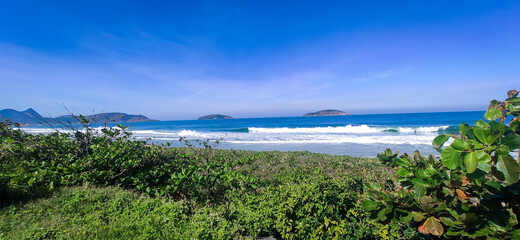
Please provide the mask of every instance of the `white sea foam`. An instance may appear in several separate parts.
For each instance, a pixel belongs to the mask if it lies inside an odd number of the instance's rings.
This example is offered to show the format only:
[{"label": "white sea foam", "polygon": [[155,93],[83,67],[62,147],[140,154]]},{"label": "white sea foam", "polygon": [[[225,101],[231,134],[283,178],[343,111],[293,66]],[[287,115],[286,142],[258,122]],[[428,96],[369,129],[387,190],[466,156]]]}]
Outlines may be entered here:
[{"label": "white sea foam", "polygon": [[329,144],[346,143],[369,144],[381,143],[382,144],[421,144],[430,145],[433,139],[438,134],[403,134],[383,132],[368,134],[347,133],[341,134],[319,133],[313,132],[309,133],[295,132],[297,133],[284,132],[280,133],[262,132],[251,132],[247,133],[236,132],[232,132],[225,134],[221,132],[201,132],[190,130],[183,130],[177,133],[164,133],[158,134],[150,132],[147,134],[134,134],[139,138],[143,138],[150,137],[156,140],[169,141],[174,141],[181,137],[185,137],[190,140],[199,139],[218,139],[224,137],[223,142],[235,144],[297,144],[318,143]]},{"label": "white sea foam", "polygon": [[226,142],[238,144],[308,144],[312,143],[329,144],[353,143],[362,144],[408,144],[415,145],[419,144],[426,145],[430,145],[434,137],[425,135],[423,136],[346,136],[316,135],[310,136],[306,136],[278,137],[268,136],[263,138],[251,139],[235,139],[223,140]]},{"label": "white sea foam", "polygon": [[442,126],[438,127],[434,126],[436,127],[419,127],[415,128],[411,127],[400,127],[398,128],[398,132],[405,133],[422,133],[437,132],[440,130],[445,130],[450,126]]},{"label": "white sea foam", "polygon": [[51,128],[19,128],[23,131],[29,133],[39,134],[41,133],[45,134],[46,133],[51,133],[57,131]]},{"label": "white sea foam", "polygon": [[252,127],[248,128],[249,132],[258,133],[373,133],[380,132],[380,130],[364,125],[357,126],[347,125],[348,126],[336,127],[326,127],[304,128],[289,128],[285,127],[281,128],[258,128]]},{"label": "white sea foam", "polygon": [[137,137],[146,138],[150,137],[154,139],[163,139],[161,138],[170,139],[178,139],[179,137],[196,138],[208,138],[210,134],[196,131],[192,130],[170,131],[166,131],[146,130],[132,130],[131,132]]},{"label": "white sea foam", "polygon": [[285,127],[281,128],[258,128],[252,127],[248,128],[249,132],[258,133],[349,133],[366,134],[383,132],[387,132],[393,130],[402,133],[431,133],[446,129],[450,126],[443,126],[421,127],[399,127],[395,128],[389,127],[372,127],[365,125],[354,126],[352,125],[346,125],[348,126],[332,127],[325,127],[303,128],[289,128]]},{"label": "white sea foam", "polygon": [[182,137],[191,137],[204,138],[208,138],[209,135],[205,133],[197,132],[199,131],[187,130],[183,130],[179,132],[178,135]]},{"label": "white sea foam", "polygon": [[167,136],[172,135],[176,135],[177,133],[170,132],[166,132],[151,130],[132,130],[131,132],[136,135],[154,136],[161,135],[165,135]]},{"label": "white sea foam", "polygon": [[[437,131],[447,129],[447,126],[433,127],[373,127],[365,125],[355,126],[351,125],[335,127],[297,128],[260,128],[250,127],[248,132],[205,132],[193,130],[131,130],[134,136],[139,139],[152,139],[162,141],[177,141],[181,136],[191,140],[198,139],[218,139],[225,137],[223,142],[234,144],[310,144],[314,143],[321,144],[339,144],[343,143],[370,144],[400,144],[423,145],[431,145],[432,140],[438,135]],[[25,128],[22,130],[33,133],[49,133],[56,130],[48,128]],[[397,130],[396,132],[390,130],[392,129]]]}]

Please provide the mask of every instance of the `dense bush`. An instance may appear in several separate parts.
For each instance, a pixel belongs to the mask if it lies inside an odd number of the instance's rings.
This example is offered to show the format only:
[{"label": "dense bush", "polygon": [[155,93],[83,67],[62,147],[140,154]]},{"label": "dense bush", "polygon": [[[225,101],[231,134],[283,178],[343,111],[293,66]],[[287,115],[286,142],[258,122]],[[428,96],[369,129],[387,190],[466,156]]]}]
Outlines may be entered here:
[{"label": "dense bush", "polygon": [[[345,184],[335,183],[331,186],[329,180],[324,179],[319,184],[306,183],[299,185],[294,183],[278,186],[256,195],[242,196],[238,191],[229,203],[212,206],[199,206],[195,202],[187,200],[174,201],[163,198],[150,198],[114,187],[102,187],[84,186],[59,188],[46,197],[35,199],[25,204],[14,204],[0,209],[0,239],[256,239],[269,236],[281,239],[387,239],[389,226],[371,223],[358,206],[351,206],[355,193],[351,187],[359,188],[359,182],[347,180]],[[330,200],[339,200],[335,204]]]},{"label": "dense bush", "polygon": [[[363,209],[372,212],[372,217],[381,223],[405,224],[416,229],[423,236],[441,236],[445,238],[485,238],[516,239],[520,238],[520,226],[517,221],[520,214],[520,157],[516,160],[510,155],[520,147],[520,124],[517,118],[520,112],[520,99],[517,91],[511,89],[505,102],[493,100],[484,116],[489,122],[479,120],[472,127],[465,123],[461,124],[459,134],[441,135],[434,139],[433,145],[442,154],[439,160],[433,156],[425,157],[418,152],[411,155],[405,154],[399,157],[388,150],[379,155],[380,159],[394,166],[398,176],[396,181],[386,185],[374,184],[367,184],[368,195],[363,202]],[[449,146],[442,148],[449,138],[453,139]]]},{"label": "dense bush", "polygon": [[[353,209],[363,186],[359,180],[351,179],[344,179],[344,181],[333,181],[329,179],[314,178],[305,180],[299,183],[288,182],[282,185],[267,186],[259,195],[237,195],[231,204],[227,205],[227,219],[250,227],[247,234],[254,236],[274,236],[286,239],[301,239],[306,237],[323,238],[328,232],[326,227],[322,226],[327,219],[336,223],[341,221],[350,209]],[[338,229],[332,234],[345,235],[345,230]]]},{"label": "dense bush", "polygon": [[254,187],[254,179],[234,170],[239,166],[250,161],[247,159],[208,155],[201,151],[211,152],[211,148],[198,149],[194,147],[190,149],[168,148],[133,139],[130,133],[122,126],[101,129],[100,132],[95,132],[87,126],[84,131],[76,131],[73,135],[68,133],[56,132],[46,135],[40,134],[34,135],[15,129],[7,122],[0,122],[0,147],[1,151],[0,160],[0,190],[5,194],[52,190],[58,186],[67,186],[88,183],[100,185],[118,185],[147,193],[153,196],[193,197],[202,200],[217,200],[225,191],[239,187],[249,188]]}]

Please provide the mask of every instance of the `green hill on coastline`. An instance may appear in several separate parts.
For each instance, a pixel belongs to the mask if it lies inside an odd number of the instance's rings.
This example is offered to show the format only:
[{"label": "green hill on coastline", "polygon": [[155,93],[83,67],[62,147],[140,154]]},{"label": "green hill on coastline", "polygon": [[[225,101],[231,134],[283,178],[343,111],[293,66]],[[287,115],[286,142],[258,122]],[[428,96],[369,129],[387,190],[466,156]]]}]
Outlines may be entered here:
[{"label": "green hill on coastline", "polygon": [[[22,125],[31,125],[49,123],[74,123],[79,121],[78,116],[69,115],[65,115],[53,118],[47,117],[43,117],[37,112],[34,109],[30,108],[24,111],[19,111],[12,109],[6,109],[0,110],[0,121],[4,121],[10,119],[14,123],[18,123]],[[109,113],[102,113],[89,115],[85,116],[86,119],[97,123],[114,122],[137,122],[154,121],[158,121],[149,118],[143,115],[135,115],[123,113],[115,112]]]},{"label": "green hill on coastline", "polygon": [[14,122],[24,125],[33,124],[38,124],[43,122],[44,118],[32,108],[30,108],[24,111],[19,111],[12,109],[6,109],[0,110],[0,120],[3,120],[10,119]]}]

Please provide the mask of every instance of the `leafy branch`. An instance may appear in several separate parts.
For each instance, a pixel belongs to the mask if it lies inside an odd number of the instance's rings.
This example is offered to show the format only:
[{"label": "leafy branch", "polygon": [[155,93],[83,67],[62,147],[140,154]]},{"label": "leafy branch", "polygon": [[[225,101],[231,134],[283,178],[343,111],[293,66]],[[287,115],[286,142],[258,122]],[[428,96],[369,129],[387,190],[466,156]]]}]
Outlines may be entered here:
[{"label": "leafy branch", "polygon": [[[405,154],[398,157],[397,153],[393,154],[389,149],[378,155],[378,159],[396,168],[397,179],[390,188],[376,184],[366,184],[367,195],[362,204],[365,210],[371,212],[373,219],[380,222],[390,222],[415,227],[420,234],[432,236],[475,238],[496,238],[503,239],[520,238],[520,227],[518,220],[520,213],[520,157],[515,160],[511,155],[520,148],[520,125],[518,118],[520,111],[520,99],[516,90],[510,90],[507,94],[508,98],[504,101],[492,100],[484,116],[487,121],[479,120],[472,127],[465,123],[460,125],[458,134],[444,134],[435,138],[432,143],[435,149],[440,152],[440,159],[433,156],[424,157],[417,151],[412,155]],[[454,139],[448,146],[443,147],[449,139]]]}]

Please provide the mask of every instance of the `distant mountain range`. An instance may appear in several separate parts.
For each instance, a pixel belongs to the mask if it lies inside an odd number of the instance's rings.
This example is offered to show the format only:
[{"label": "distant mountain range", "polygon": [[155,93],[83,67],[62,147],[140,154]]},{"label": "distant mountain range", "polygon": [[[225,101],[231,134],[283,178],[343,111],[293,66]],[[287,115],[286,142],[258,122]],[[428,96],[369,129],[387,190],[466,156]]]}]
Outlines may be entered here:
[{"label": "distant mountain range", "polygon": [[[0,110],[0,121],[4,121],[9,119],[13,122],[18,123],[22,125],[27,125],[44,124],[45,122],[54,123],[58,122],[63,123],[73,123],[77,121],[73,115],[65,115],[54,118],[43,117],[37,112],[34,109],[30,108],[24,111],[19,111],[12,109],[6,109]],[[104,113],[96,114],[85,116],[86,119],[91,120],[95,122],[101,123],[108,122],[135,122],[154,121],[158,121],[150,119],[145,116],[141,115],[134,115],[123,113],[114,112],[112,113]]]},{"label": "distant mountain range", "polygon": [[39,124],[44,122],[46,120],[42,116],[33,109],[31,108],[30,108],[22,112],[12,109],[6,109],[0,110],[0,120],[5,120],[10,119],[11,121],[25,125],[32,124]]},{"label": "distant mountain range", "polygon": [[316,111],[318,112],[308,113],[303,115],[304,117],[313,116],[338,116],[349,115],[351,114],[342,111],[331,109],[325,109],[327,110]]},{"label": "distant mountain range", "polygon": [[[12,109],[6,109],[0,110],[0,122],[9,119],[13,122],[23,125],[32,125],[50,123],[52,124],[57,123],[64,123],[64,124],[77,122],[77,119],[72,115],[65,115],[53,118],[43,117],[33,109],[31,108],[24,111],[19,111]],[[102,113],[85,116],[86,119],[99,123],[112,122],[137,122],[158,121],[149,118],[143,115],[135,115],[117,112],[113,112],[109,113]],[[330,109],[304,114],[305,117],[312,116],[333,116],[350,115],[350,114],[342,111]],[[232,119],[232,117],[220,114],[212,114],[197,118],[200,120],[225,119]]]}]

